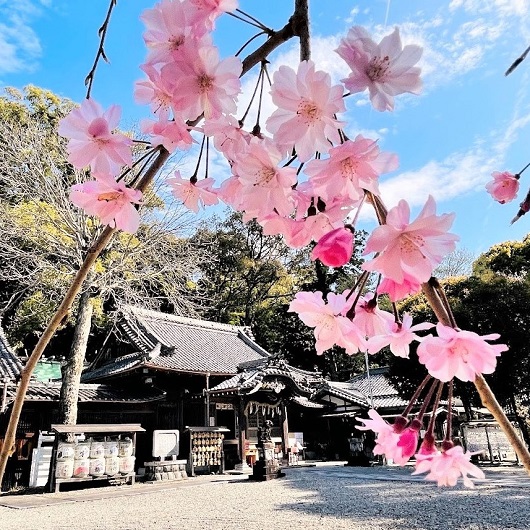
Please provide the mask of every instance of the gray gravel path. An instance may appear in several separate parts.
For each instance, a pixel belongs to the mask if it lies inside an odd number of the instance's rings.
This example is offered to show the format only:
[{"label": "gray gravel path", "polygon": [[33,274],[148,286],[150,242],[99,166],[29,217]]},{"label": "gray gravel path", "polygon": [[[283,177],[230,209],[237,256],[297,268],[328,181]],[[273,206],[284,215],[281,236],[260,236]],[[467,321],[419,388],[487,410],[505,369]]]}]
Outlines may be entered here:
[{"label": "gray gravel path", "polygon": [[[191,479],[163,490],[158,486],[136,485],[132,487],[104,488],[47,496],[59,504],[23,509],[0,507],[0,528],[13,530],[62,529],[86,530],[101,529],[131,530],[196,529],[226,530],[241,529],[262,530],[290,528],[294,529],[407,530],[411,529],[440,530],[487,530],[530,529],[530,479],[521,471],[506,470],[489,475],[490,481],[479,484],[476,489],[440,489],[429,483],[410,479],[410,471],[394,468],[351,468],[326,466],[313,468],[288,469],[286,478],[264,483],[252,482],[241,476]],[[82,500],[95,495],[101,498],[93,500]]]}]

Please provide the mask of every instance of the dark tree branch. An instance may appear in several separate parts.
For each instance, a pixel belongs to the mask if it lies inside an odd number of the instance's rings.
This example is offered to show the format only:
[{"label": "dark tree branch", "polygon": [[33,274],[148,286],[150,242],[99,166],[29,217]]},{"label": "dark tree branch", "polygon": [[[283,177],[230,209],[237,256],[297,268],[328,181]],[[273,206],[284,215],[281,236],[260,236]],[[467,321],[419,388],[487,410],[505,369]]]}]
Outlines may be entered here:
[{"label": "dark tree branch", "polygon": [[110,2],[106,17],[102,25],[98,30],[98,34],[100,38],[100,43],[98,49],[92,68],[89,73],[85,79],[85,86],[87,86],[87,90],[86,99],[89,99],[94,79],[95,74],[100,57],[107,62],[109,62],[104,50],[104,43],[106,36],[109,23],[112,12],[117,3],[117,0],[110,0]]}]

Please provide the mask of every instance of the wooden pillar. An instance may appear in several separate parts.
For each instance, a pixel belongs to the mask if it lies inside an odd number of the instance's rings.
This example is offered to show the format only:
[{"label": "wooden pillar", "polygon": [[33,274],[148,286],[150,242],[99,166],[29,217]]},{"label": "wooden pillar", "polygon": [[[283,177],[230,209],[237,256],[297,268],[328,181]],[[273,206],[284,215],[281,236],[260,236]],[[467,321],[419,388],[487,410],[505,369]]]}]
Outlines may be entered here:
[{"label": "wooden pillar", "polygon": [[280,406],[281,416],[281,426],[282,446],[282,450],[284,457],[284,459],[288,459],[288,455],[289,443],[288,435],[289,431],[288,424],[287,405],[285,401],[282,401]]},{"label": "wooden pillar", "polygon": [[240,397],[239,400],[237,417],[238,421],[238,429],[239,433],[238,440],[238,447],[240,463],[245,465],[245,449],[246,435],[247,423],[245,413],[245,409],[243,397]]},{"label": "wooden pillar", "polygon": [[210,412],[210,403],[209,384],[210,374],[208,371],[206,374],[206,382],[205,380],[206,388],[204,389],[205,403],[205,414],[204,423],[205,427],[209,427],[210,426],[209,422]]}]

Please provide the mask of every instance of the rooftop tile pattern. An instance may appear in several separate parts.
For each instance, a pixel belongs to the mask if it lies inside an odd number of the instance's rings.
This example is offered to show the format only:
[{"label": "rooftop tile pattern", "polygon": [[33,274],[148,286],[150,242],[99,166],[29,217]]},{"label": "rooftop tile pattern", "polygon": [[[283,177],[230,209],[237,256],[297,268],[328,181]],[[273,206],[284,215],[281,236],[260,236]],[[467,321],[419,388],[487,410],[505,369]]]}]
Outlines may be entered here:
[{"label": "rooftop tile pattern", "polygon": [[135,354],[116,359],[83,375],[83,381],[92,381],[116,375],[141,366],[150,368],[170,371],[218,375],[231,375],[237,373],[237,368],[240,363],[265,359],[270,355],[249,337],[242,327],[171,315],[131,306],[124,306],[121,310],[122,317],[119,324],[126,337],[139,351]]},{"label": "rooftop tile pattern", "polygon": [[[139,387],[133,390],[126,390],[102,384],[80,384],[78,402],[118,402],[123,403],[156,401],[163,398],[165,393],[159,390],[147,387]],[[60,382],[41,383],[42,382],[32,382],[29,386],[25,401],[46,401],[57,402],[59,401],[61,385]],[[9,384],[7,390],[7,403],[13,402],[16,392],[16,384]]]},{"label": "rooftop tile pattern", "polygon": [[16,379],[19,375],[22,368],[22,364],[9,345],[1,327],[0,328],[0,381],[7,379],[7,380]]}]

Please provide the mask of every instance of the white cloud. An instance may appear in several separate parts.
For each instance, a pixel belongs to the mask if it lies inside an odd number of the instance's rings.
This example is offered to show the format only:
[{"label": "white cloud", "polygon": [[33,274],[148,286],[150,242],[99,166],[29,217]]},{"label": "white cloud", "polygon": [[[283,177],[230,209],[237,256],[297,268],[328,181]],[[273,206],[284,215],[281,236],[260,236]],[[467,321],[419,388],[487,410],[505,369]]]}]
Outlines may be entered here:
[{"label": "white cloud", "polygon": [[[494,131],[486,138],[477,140],[474,145],[468,151],[452,153],[441,161],[431,160],[420,168],[406,171],[382,181],[380,186],[382,197],[388,207],[394,206],[401,198],[405,198],[413,206],[423,205],[429,194],[441,201],[447,201],[478,190],[482,190],[485,184],[491,177],[492,171],[508,169],[503,167],[508,149],[517,141],[521,131],[530,124],[530,112],[519,116],[517,108],[505,129]],[[522,168],[509,168],[514,173]]]},{"label": "white cloud", "polygon": [[40,56],[42,51],[39,39],[31,26],[31,22],[40,15],[42,9],[51,7],[52,0],[13,0],[9,2],[0,0],[0,46],[0,73],[13,73],[25,70],[30,70],[35,66],[35,62]]}]

